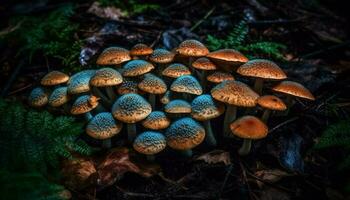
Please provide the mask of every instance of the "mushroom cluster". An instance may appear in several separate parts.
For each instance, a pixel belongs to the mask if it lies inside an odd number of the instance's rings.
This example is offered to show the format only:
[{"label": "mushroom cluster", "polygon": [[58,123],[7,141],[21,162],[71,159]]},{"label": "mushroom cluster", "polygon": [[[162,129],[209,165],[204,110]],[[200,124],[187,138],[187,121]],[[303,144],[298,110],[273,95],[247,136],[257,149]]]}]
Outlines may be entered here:
[{"label": "mushroom cluster", "polygon": [[[223,126],[223,137],[238,137],[243,139],[243,145],[238,151],[240,155],[247,155],[250,150],[252,140],[264,138],[268,133],[268,120],[273,111],[286,111],[292,104],[294,98],[314,100],[314,96],[301,84],[287,80],[287,76],[277,64],[271,61],[263,59],[250,60],[241,53],[233,49],[223,49],[213,52],[209,52],[205,45],[196,40],[185,40],[178,47],[171,51],[164,49],[154,49],[144,44],[137,44],[129,50],[119,47],[108,47],[98,57],[96,63],[100,68],[93,70],[84,70],[71,76],[58,71],[53,71],[45,75],[41,81],[41,86],[33,89],[29,97],[29,103],[34,107],[43,107],[47,105],[54,107],[64,107],[74,115],[84,115],[87,121],[86,133],[94,139],[103,140],[103,147],[108,148],[112,147],[111,138],[121,133],[124,129],[128,136],[128,140],[137,152],[147,155],[151,159],[156,154],[168,147],[182,152],[186,155],[191,155],[191,150],[203,142],[212,146],[217,145],[216,136],[221,133],[213,131],[211,120],[225,114],[223,124],[215,123],[216,127]],[[243,114],[237,119],[237,113]],[[253,87],[248,86],[252,82]]]}]

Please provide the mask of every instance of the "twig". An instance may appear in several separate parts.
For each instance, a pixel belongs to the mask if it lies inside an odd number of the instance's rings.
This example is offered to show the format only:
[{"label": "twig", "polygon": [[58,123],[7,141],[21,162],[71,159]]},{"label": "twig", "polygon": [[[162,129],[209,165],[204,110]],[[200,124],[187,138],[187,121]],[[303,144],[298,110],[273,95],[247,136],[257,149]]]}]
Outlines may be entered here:
[{"label": "twig", "polygon": [[8,96],[13,95],[26,89],[32,86],[34,84],[29,84],[25,86],[17,89],[13,91],[12,91],[7,95],[10,95]]},{"label": "twig", "polygon": [[269,133],[271,133],[275,131],[281,127],[286,125],[297,120],[298,119],[300,118],[298,117],[294,117],[290,119],[285,121],[284,122],[279,124],[273,128],[269,130]]},{"label": "twig", "polygon": [[141,197],[152,198],[156,197],[154,195],[143,193],[137,193],[129,192],[123,189],[116,185],[115,188],[122,192],[124,195],[132,197]]},{"label": "twig", "polygon": [[25,61],[25,59],[22,59],[16,67],[12,73],[11,76],[4,87],[3,87],[1,92],[0,97],[5,97],[7,95],[8,91],[12,85],[13,83],[16,79],[20,71],[24,65]]},{"label": "twig", "polygon": [[245,167],[244,166],[242,163],[242,162],[239,158],[239,164],[241,168],[244,180],[244,182],[245,182],[249,193],[250,199],[256,199],[256,198],[252,192],[248,179]]},{"label": "twig", "polygon": [[225,178],[220,189],[217,199],[220,199],[223,191],[225,187],[231,173],[233,168],[233,164],[230,164],[226,174],[225,177]]},{"label": "twig", "polygon": [[203,18],[198,21],[195,25],[190,28],[191,33],[194,29],[195,29],[201,24],[213,13],[216,8],[215,6],[210,10],[209,10]]},{"label": "twig", "polygon": [[269,20],[250,21],[246,23],[249,25],[275,25],[288,24],[300,22],[306,19],[308,17],[299,17],[301,18],[293,19],[289,19],[291,20],[285,19]]},{"label": "twig", "polygon": [[329,51],[338,49],[344,47],[348,46],[350,45],[350,41],[346,41],[346,42],[339,44],[328,47],[324,49],[322,49],[312,52],[300,57],[299,59],[304,59],[312,57],[318,55],[325,53]]},{"label": "twig", "polygon": [[168,183],[176,186],[179,187],[184,190],[188,190],[188,188],[182,185],[177,182],[167,178],[161,173],[159,173],[158,176],[164,181]]},{"label": "twig", "polygon": [[157,37],[150,46],[152,48],[158,43],[163,33],[163,31],[160,31]]}]

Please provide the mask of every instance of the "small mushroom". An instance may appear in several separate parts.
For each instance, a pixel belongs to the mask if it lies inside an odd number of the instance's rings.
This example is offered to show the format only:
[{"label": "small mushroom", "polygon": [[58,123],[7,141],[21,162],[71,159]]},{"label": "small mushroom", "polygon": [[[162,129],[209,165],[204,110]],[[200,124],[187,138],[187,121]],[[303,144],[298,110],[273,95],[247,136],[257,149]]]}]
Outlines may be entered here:
[{"label": "small mushroom", "polygon": [[35,87],[31,92],[28,99],[28,102],[30,106],[38,108],[47,105],[49,97],[49,95],[47,91],[44,88],[40,87]]},{"label": "small mushroom", "polygon": [[177,78],[184,75],[191,75],[191,70],[190,72],[189,68],[184,65],[180,63],[172,63],[162,71],[162,75],[168,77],[173,78]]},{"label": "small mushroom", "polygon": [[207,79],[206,79],[208,70],[209,71],[215,70],[217,69],[216,65],[207,58],[203,57],[199,58],[192,63],[192,67],[194,68],[202,71],[201,78],[201,82],[202,88],[204,88],[205,90],[207,83]]},{"label": "small mushroom", "polygon": [[[188,94],[201,95],[203,92],[202,88],[200,84],[196,78],[190,75],[186,75],[178,77],[172,84],[171,83],[170,89],[175,92],[186,94]],[[184,94],[184,98],[188,100],[191,100],[191,98],[185,95]]]},{"label": "small mushroom", "polygon": [[132,93],[140,93],[138,86],[138,83],[136,81],[130,80],[125,80],[124,78],[123,84],[122,82],[119,86],[118,84],[117,91],[119,95],[122,95]]},{"label": "small mushroom", "polygon": [[137,136],[133,143],[133,148],[138,152],[144,154],[146,154],[149,161],[153,161],[154,159],[154,154],[156,154],[160,152],[165,149],[166,145],[166,139],[163,134],[153,131],[146,131]]},{"label": "small mushroom", "polygon": [[215,51],[208,54],[205,56],[211,60],[219,66],[226,71],[230,72],[235,71],[236,67],[240,66],[242,64],[247,62],[248,60],[248,58],[238,51],[233,49],[222,49]]},{"label": "small mushroom", "polygon": [[142,122],[142,124],[145,128],[153,130],[159,130],[167,128],[170,124],[170,119],[166,116],[164,112],[160,111],[152,111]]},{"label": "small mushroom", "polygon": [[257,101],[257,104],[264,108],[264,112],[261,118],[261,120],[266,124],[271,113],[271,111],[275,110],[278,111],[283,111],[287,109],[287,107],[283,101],[279,98],[273,95],[263,95],[265,96],[260,96]]},{"label": "small mushroom", "polygon": [[185,56],[189,57],[189,62],[188,66],[192,66],[192,61],[193,57],[199,57],[206,56],[209,52],[209,51],[205,45],[198,41],[197,40],[189,39],[190,40],[186,40],[180,43],[176,50],[177,53],[183,56]]},{"label": "small mushroom", "polygon": [[66,110],[69,108],[65,107],[68,105],[66,104],[70,99],[70,97],[67,92],[67,87],[59,87],[55,89],[51,94],[48,101],[48,104],[53,107],[57,107],[64,106],[65,111]]},{"label": "small mushroom", "polygon": [[238,119],[231,124],[230,127],[231,130],[234,135],[244,139],[242,147],[238,151],[241,156],[245,156],[245,155],[249,154],[251,147],[251,141],[254,139],[261,139],[267,136],[268,132],[268,127],[259,119],[253,116],[245,116]]},{"label": "small mushroom", "polygon": [[218,84],[224,81],[231,80],[235,80],[233,76],[233,75],[229,74],[231,73],[219,71],[215,71],[215,72],[211,74],[206,77],[209,82],[216,84]]},{"label": "small mushroom", "polygon": [[157,72],[160,74],[163,71],[164,67],[165,64],[170,63],[174,60],[175,54],[165,49],[155,49],[151,55],[149,56],[149,60],[152,62],[157,64],[158,66]]},{"label": "small mushroom", "polygon": [[256,60],[251,60],[246,63],[242,65],[237,69],[237,73],[243,76],[246,76],[255,78],[255,82],[254,89],[260,96],[262,93],[263,85],[263,81],[266,80],[282,80],[287,78],[286,74],[283,71],[278,65],[271,61],[262,59],[254,59]]},{"label": "small mushroom", "polygon": [[131,61],[130,61],[123,66],[123,71],[122,73],[124,77],[135,77],[143,75],[149,72],[154,69],[154,68],[153,64],[143,60],[133,60]]},{"label": "small mushroom", "polygon": [[203,121],[206,133],[206,141],[209,145],[216,146],[217,143],[214,135],[212,130],[210,120],[219,116],[224,113],[225,109],[224,105],[214,101],[214,100],[210,95],[206,94],[197,97],[193,100],[191,104],[192,110],[191,114],[193,118],[199,121]]},{"label": "small mushroom", "polygon": [[41,79],[41,85],[46,86],[54,86],[65,83],[69,80],[69,76],[66,74],[62,72],[58,71],[52,71],[47,74]]},{"label": "small mushroom", "polygon": [[153,53],[153,49],[145,44],[141,43],[134,45],[131,49],[130,51],[130,55],[135,59],[139,59],[138,58],[142,59],[146,59],[148,55],[152,54]]},{"label": "small mushroom", "polygon": [[169,146],[174,149],[182,151],[187,156],[191,157],[192,155],[192,149],[202,143],[205,137],[205,130],[198,122],[191,118],[187,117],[178,120],[171,124],[168,129],[167,129],[165,134],[168,146]]},{"label": "small mushroom", "polygon": [[73,104],[71,110],[71,114],[76,115],[84,114],[84,115],[88,122],[89,121],[93,118],[92,114],[89,112],[96,108],[99,104],[98,99],[99,101],[99,98],[93,95],[84,95],[79,97],[78,97],[74,103]]},{"label": "small mushroom", "polygon": [[187,101],[179,99],[176,99],[169,102],[169,103],[165,105],[164,109],[166,113],[170,114],[171,116],[176,118],[181,117],[184,115],[191,113],[191,106]]},{"label": "small mushroom", "polygon": [[118,98],[112,107],[112,113],[115,118],[120,121],[127,123],[128,135],[129,142],[132,142],[136,136],[136,128],[135,123],[140,121],[146,118],[152,111],[151,105],[141,96],[137,94],[131,93],[130,94],[126,94]]},{"label": "small mushroom", "polygon": [[111,47],[107,48],[101,53],[97,59],[96,64],[99,65],[109,65],[120,66],[121,63],[131,60],[131,58],[128,50],[124,48],[118,47]]},{"label": "small mushroom", "polygon": [[86,133],[93,138],[101,140],[103,140],[103,147],[107,148],[111,148],[111,140],[110,138],[119,133],[122,129],[122,123],[119,122],[114,119],[111,113],[107,112],[101,112],[103,113],[99,113],[91,119],[86,127]]},{"label": "small mushroom", "polygon": [[138,87],[143,91],[149,93],[149,101],[153,109],[155,108],[156,102],[156,95],[163,94],[167,91],[167,86],[165,82],[160,78],[152,74],[149,73],[145,75],[143,80],[138,84]]},{"label": "small mushroom", "polygon": [[77,73],[72,76],[71,77],[68,82],[67,85],[67,92],[72,95],[84,93],[90,91],[90,86],[89,82],[92,76],[93,77],[95,75],[96,71],[94,70],[84,70],[82,71]]},{"label": "small mushroom", "polygon": [[168,104],[171,100],[172,96],[171,98],[172,95],[170,90],[169,90],[165,92],[163,96],[162,96],[160,100],[162,104]]}]

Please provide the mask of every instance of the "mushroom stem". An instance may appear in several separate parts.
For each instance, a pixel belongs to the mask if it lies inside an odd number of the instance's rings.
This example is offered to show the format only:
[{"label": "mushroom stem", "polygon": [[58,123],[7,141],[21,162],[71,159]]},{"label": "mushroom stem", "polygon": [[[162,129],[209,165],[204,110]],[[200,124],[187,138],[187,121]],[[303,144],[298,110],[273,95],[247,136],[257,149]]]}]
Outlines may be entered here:
[{"label": "mushroom stem", "polygon": [[213,133],[211,125],[210,120],[207,120],[203,122],[205,129],[206,133],[206,137],[205,139],[207,143],[211,146],[216,146],[217,144],[217,142]]},{"label": "mushroom stem", "polygon": [[193,57],[189,57],[188,64],[188,68],[189,66],[190,71],[194,73],[195,71],[196,70],[192,67]]},{"label": "mushroom stem", "polygon": [[205,70],[203,70],[201,76],[201,85],[203,89],[204,93],[206,91],[207,81],[206,76],[207,78],[207,71]]},{"label": "mushroom stem", "polygon": [[154,94],[149,94],[149,103],[151,104],[153,111],[155,109],[156,99],[156,95]]},{"label": "mushroom stem", "polygon": [[244,138],[243,143],[241,147],[238,152],[240,154],[238,155],[244,156],[248,155],[250,151],[251,147],[251,144],[252,140],[250,139],[245,139]]},{"label": "mushroom stem", "polygon": [[102,141],[102,147],[106,149],[110,149],[112,145],[111,144],[111,139],[109,138],[110,139],[106,139]]},{"label": "mushroom stem", "polygon": [[147,162],[148,161],[152,162],[155,161],[155,156],[153,155],[146,155]]},{"label": "mushroom stem", "polygon": [[191,149],[187,149],[189,150],[182,150],[180,151],[181,155],[185,156],[186,157],[192,157],[193,153]]},{"label": "mushroom stem", "polygon": [[268,123],[267,122],[271,113],[271,110],[267,109],[265,109],[261,118],[261,119],[264,123]]},{"label": "mushroom stem", "polygon": [[117,96],[116,95],[114,91],[113,92],[113,87],[111,86],[107,86],[106,88],[106,92],[111,102],[114,102],[115,101]]},{"label": "mushroom stem", "polygon": [[293,103],[293,96],[289,95],[287,95],[286,100],[287,109],[282,113],[282,116],[287,116],[289,112],[291,107],[292,107]]},{"label": "mushroom stem", "polygon": [[128,140],[131,144],[132,143],[136,137],[136,125],[133,123],[129,123],[127,124]]},{"label": "mushroom stem", "polygon": [[230,135],[230,129],[229,127],[231,122],[233,122],[236,118],[236,114],[237,110],[236,106],[230,105],[228,105],[227,108],[225,115],[224,122],[224,136],[226,136],[226,137]]},{"label": "mushroom stem", "polygon": [[254,86],[254,91],[255,91],[260,95],[262,94],[263,84],[264,80],[261,78],[256,78]]},{"label": "mushroom stem", "polygon": [[93,117],[93,115],[89,112],[85,113],[84,112],[84,116],[86,120],[86,121],[90,121]]}]

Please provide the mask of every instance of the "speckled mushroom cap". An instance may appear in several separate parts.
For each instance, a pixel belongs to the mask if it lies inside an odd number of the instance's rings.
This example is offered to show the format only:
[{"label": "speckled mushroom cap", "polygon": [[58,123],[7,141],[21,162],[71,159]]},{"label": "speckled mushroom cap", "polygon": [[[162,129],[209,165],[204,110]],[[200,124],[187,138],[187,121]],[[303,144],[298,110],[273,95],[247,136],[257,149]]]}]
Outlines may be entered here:
[{"label": "speckled mushroom cap", "polygon": [[67,90],[69,94],[77,94],[86,92],[90,91],[90,86],[89,82],[92,76],[94,76],[94,75],[96,71],[94,70],[84,70],[82,71],[77,73],[72,76],[71,77],[67,84]]},{"label": "speckled mushroom cap", "polygon": [[82,114],[89,112],[98,106],[99,103],[98,102],[99,98],[95,96],[91,95],[85,95],[78,97],[72,106],[71,110],[71,114],[75,115]]},{"label": "speckled mushroom cap", "polygon": [[191,118],[187,117],[186,118],[182,118],[176,121],[170,125],[165,134],[167,142],[167,143],[171,148],[179,150],[188,150],[193,148],[202,143],[205,137],[205,129],[196,121]]},{"label": "speckled mushroom cap", "polygon": [[212,95],[205,94],[197,97],[193,100],[191,104],[192,110],[191,116],[195,119],[199,121],[204,121],[212,119],[217,117],[224,113],[225,109],[224,105],[215,101],[214,100],[211,96]]},{"label": "speckled mushroom cap", "polygon": [[162,71],[162,75],[165,76],[173,78],[177,78],[184,75],[190,75],[191,73],[191,72],[188,67],[180,63],[172,63],[166,68]]},{"label": "speckled mushroom cap", "polygon": [[186,93],[198,95],[201,95],[203,91],[201,86],[196,78],[190,75],[185,75],[177,78],[171,85],[170,89],[173,91],[181,93]]},{"label": "speckled mushroom cap", "polygon": [[287,107],[283,101],[279,98],[273,95],[263,95],[265,96],[260,96],[257,101],[257,103],[262,107],[271,110],[277,110],[282,111],[287,109]]},{"label": "speckled mushroom cap", "polygon": [[126,64],[123,67],[123,76],[128,77],[133,77],[142,75],[147,73],[154,69],[154,65],[144,60],[133,60],[131,61],[130,61]]},{"label": "speckled mushroom cap", "polygon": [[131,60],[131,58],[127,49],[119,47],[108,47],[110,48],[106,48],[99,56],[96,62],[97,65],[115,65]]},{"label": "speckled mushroom cap", "polygon": [[101,140],[110,138],[119,133],[122,129],[122,123],[119,122],[114,119],[111,113],[107,112],[101,112],[103,113],[99,113],[91,119],[86,127],[86,133],[90,136],[96,139],[101,139]]},{"label": "speckled mushroom cap", "polygon": [[215,71],[215,72],[207,76],[207,80],[210,82],[215,83],[220,83],[224,81],[231,80],[235,80],[233,76],[229,73],[220,71]]},{"label": "speckled mushroom cap", "polygon": [[162,94],[166,92],[167,90],[167,86],[165,82],[160,78],[150,73],[145,75],[143,80],[138,84],[139,89],[140,89],[148,93],[155,94]]},{"label": "speckled mushroom cap", "polygon": [[231,62],[235,62],[244,63],[248,61],[248,58],[243,55],[243,54],[236,50],[232,49],[220,49],[222,50],[213,51],[215,52],[210,52],[206,57],[210,58],[210,59],[226,61]]},{"label": "speckled mushroom cap", "polygon": [[152,111],[151,105],[141,96],[140,95],[131,93],[132,94],[126,94],[117,99],[113,106],[112,107],[112,113],[115,118],[123,122],[128,123],[135,123],[144,119],[149,115]]},{"label": "speckled mushroom cap", "polygon": [[187,101],[179,99],[176,99],[169,102],[169,103],[165,105],[164,109],[166,113],[191,113],[191,106]]},{"label": "speckled mushroom cap", "polygon": [[213,98],[217,100],[228,104],[233,105],[244,107],[254,107],[256,104],[256,102],[259,97],[260,96],[256,93],[244,83],[237,81],[224,81],[216,86],[211,90],[211,94]]},{"label": "speckled mushroom cap", "polygon": [[153,53],[153,49],[147,45],[142,43],[140,43],[135,45],[131,48],[130,53],[130,55],[135,56],[144,56],[149,55]]},{"label": "speckled mushroom cap", "polygon": [[165,49],[155,49],[151,55],[150,54],[149,60],[155,63],[169,63],[173,61],[174,60],[175,54]]},{"label": "speckled mushroom cap", "polygon": [[203,57],[202,57],[200,58],[199,58],[192,63],[192,67],[197,69],[204,70],[215,70],[217,69],[216,65],[207,58]]},{"label": "speckled mushroom cap", "polygon": [[170,124],[170,119],[166,116],[164,112],[160,111],[154,111],[150,113],[145,120],[142,121],[142,125],[146,128],[154,130],[159,130],[167,128]]},{"label": "speckled mushroom cap", "polygon": [[283,93],[298,97],[311,100],[315,100],[315,98],[309,90],[299,83],[291,81],[283,81],[276,86],[272,88],[272,90]]},{"label": "speckled mushroom cap", "polygon": [[48,101],[48,104],[53,107],[58,107],[63,105],[69,101],[69,97],[67,93],[67,87],[59,87],[55,89],[51,94]]},{"label": "speckled mushroom cap", "polygon": [[114,69],[110,68],[102,68],[98,70],[97,70],[95,74],[90,80],[90,85],[97,87],[115,86],[123,82],[123,78],[119,72]]},{"label": "speckled mushroom cap", "polygon": [[176,51],[181,55],[188,56],[198,57],[207,55],[209,52],[209,51],[205,45],[200,42],[199,41],[190,39],[191,40],[186,40],[181,43],[180,44],[177,49]]},{"label": "speckled mushroom cap", "polygon": [[161,98],[160,100],[162,104],[168,104],[170,102],[171,98],[171,93],[169,90],[165,93],[164,94]]},{"label": "speckled mushroom cap", "polygon": [[64,83],[65,83],[69,80],[69,76],[66,74],[62,72],[58,71],[52,71],[47,74],[41,79],[41,85],[46,86],[51,86],[58,85]]},{"label": "speckled mushroom cap", "polygon": [[256,60],[251,60],[246,63],[242,65],[237,69],[237,73],[242,75],[243,76],[256,77],[266,79],[273,79],[277,80],[286,79],[287,77],[286,75],[280,67],[275,63],[271,61],[262,59],[254,59]]},{"label": "speckled mushroom cap", "polygon": [[165,149],[166,145],[166,139],[161,133],[153,131],[146,131],[137,136],[135,140],[134,139],[133,147],[137,152],[148,155],[153,155],[158,153]]},{"label": "speckled mushroom cap", "polygon": [[256,117],[252,116],[245,116],[238,119],[232,123],[230,124],[230,128],[233,134],[241,138],[248,139],[260,139],[266,137],[268,133],[268,128],[261,120]]},{"label": "speckled mushroom cap", "polygon": [[132,93],[139,93],[138,84],[137,82],[130,80],[125,80],[119,85],[118,86],[117,91],[119,95],[122,95]]},{"label": "speckled mushroom cap", "polygon": [[31,92],[28,99],[28,103],[33,107],[41,107],[45,106],[48,102],[49,95],[45,89],[40,87],[35,87]]}]

